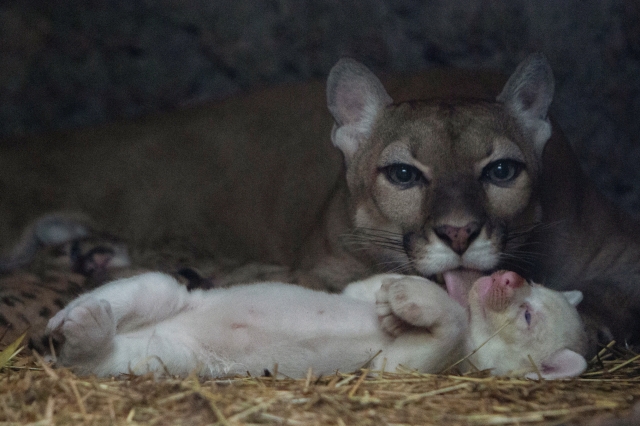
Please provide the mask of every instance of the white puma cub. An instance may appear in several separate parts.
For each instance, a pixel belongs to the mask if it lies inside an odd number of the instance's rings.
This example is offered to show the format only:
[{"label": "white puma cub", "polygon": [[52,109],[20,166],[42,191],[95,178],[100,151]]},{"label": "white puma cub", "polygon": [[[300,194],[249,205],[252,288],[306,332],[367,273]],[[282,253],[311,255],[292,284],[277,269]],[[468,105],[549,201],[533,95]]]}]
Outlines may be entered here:
[{"label": "white puma cub", "polygon": [[220,289],[188,291],[170,276],[159,273],[149,273],[112,282],[76,299],[49,321],[47,333],[64,341],[57,360],[63,365],[74,367],[78,373],[104,376],[130,372],[139,373],[150,371],[186,375],[193,371],[205,377],[250,373],[258,376],[278,362],[279,372],[292,377],[304,376],[310,367],[317,374],[331,374],[337,370],[352,371],[371,361],[370,368],[393,370],[399,365],[425,372],[438,373],[489,340],[467,360],[480,369],[491,369],[495,375],[532,375],[550,379],[577,375],[585,371],[585,334],[575,306],[581,299],[581,292],[559,293],[528,282],[513,272],[499,272],[476,281],[469,293],[467,309],[448,296],[444,289],[424,278],[391,274],[378,275],[349,285],[342,294],[330,294],[287,284],[271,282]]}]

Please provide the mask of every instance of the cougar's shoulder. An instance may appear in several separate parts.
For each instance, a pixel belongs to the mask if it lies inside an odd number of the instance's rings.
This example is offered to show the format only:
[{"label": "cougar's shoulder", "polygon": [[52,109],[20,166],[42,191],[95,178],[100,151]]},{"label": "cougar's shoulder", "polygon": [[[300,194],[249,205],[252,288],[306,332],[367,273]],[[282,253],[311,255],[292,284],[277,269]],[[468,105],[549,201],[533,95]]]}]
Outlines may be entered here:
[{"label": "cougar's shoulder", "polygon": [[544,228],[538,232],[537,241],[541,255],[536,269],[537,277],[550,287],[562,290],[577,288],[584,293],[584,301],[578,308],[584,315],[592,344],[605,343],[611,340],[636,345],[640,343],[640,262],[640,224],[601,194],[583,172],[566,139],[562,137],[560,129],[556,128],[553,135],[544,152],[544,168],[541,195]]}]

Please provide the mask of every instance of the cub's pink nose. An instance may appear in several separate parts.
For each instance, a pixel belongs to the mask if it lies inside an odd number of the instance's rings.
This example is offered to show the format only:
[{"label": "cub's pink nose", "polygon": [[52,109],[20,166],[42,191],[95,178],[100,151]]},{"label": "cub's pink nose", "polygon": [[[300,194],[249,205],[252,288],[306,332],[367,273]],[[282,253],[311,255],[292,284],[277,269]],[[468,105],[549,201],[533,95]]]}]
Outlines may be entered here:
[{"label": "cub's pink nose", "polygon": [[499,271],[494,273],[490,276],[486,276],[479,279],[475,282],[476,291],[479,297],[480,303],[488,309],[495,311],[502,311],[509,305],[514,294],[514,290],[522,286],[525,282],[524,278],[514,272],[508,271]]},{"label": "cub's pink nose", "polygon": [[518,274],[514,272],[510,271],[500,271],[492,273],[491,278],[495,281],[495,285],[507,287],[515,289],[521,287],[525,282],[524,278]]}]

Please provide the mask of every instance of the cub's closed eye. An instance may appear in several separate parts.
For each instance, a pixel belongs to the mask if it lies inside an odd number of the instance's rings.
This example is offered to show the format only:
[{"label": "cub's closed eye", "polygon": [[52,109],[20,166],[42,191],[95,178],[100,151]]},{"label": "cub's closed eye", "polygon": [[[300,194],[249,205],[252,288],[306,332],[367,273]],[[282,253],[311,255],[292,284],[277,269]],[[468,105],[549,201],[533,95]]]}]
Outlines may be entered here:
[{"label": "cub's closed eye", "polygon": [[404,189],[414,186],[416,184],[424,181],[423,175],[416,167],[402,163],[394,164],[381,168],[390,183],[401,187]]},{"label": "cub's closed eye", "polygon": [[524,164],[516,160],[506,159],[501,159],[490,163],[484,167],[481,177],[481,180],[499,186],[508,186],[512,181],[516,179],[524,168]]},{"label": "cub's closed eye", "polygon": [[525,320],[528,326],[532,325],[531,324],[532,316],[531,309],[528,303],[523,303],[520,307],[520,312],[524,317]]}]

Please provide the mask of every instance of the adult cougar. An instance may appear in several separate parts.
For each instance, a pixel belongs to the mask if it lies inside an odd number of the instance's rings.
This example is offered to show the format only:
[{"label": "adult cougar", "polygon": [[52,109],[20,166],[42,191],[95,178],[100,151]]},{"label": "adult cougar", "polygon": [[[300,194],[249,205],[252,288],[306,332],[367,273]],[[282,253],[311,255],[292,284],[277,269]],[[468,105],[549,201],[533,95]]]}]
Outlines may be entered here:
[{"label": "adult cougar", "polygon": [[596,337],[636,343],[640,337],[640,273],[639,227],[597,193],[583,175],[566,141],[546,116],[553,96],[554,81],[550,67],[542,54],[533,54],[520,64],[494,102],[443,100],[405,102],[394,104],[378,79],[363,66],[349,59],[342,60],[331,70],[327,85],[328,106],[335,120],[331,141],[343,152],[346,165],[352,256],[366,263],[427,276],[442,276],[451,294],[484,272],[500,267],[515,270],[555,289],[579,289],[585,294],[585,302],[581,307],[589,325],[592,342]]}]

